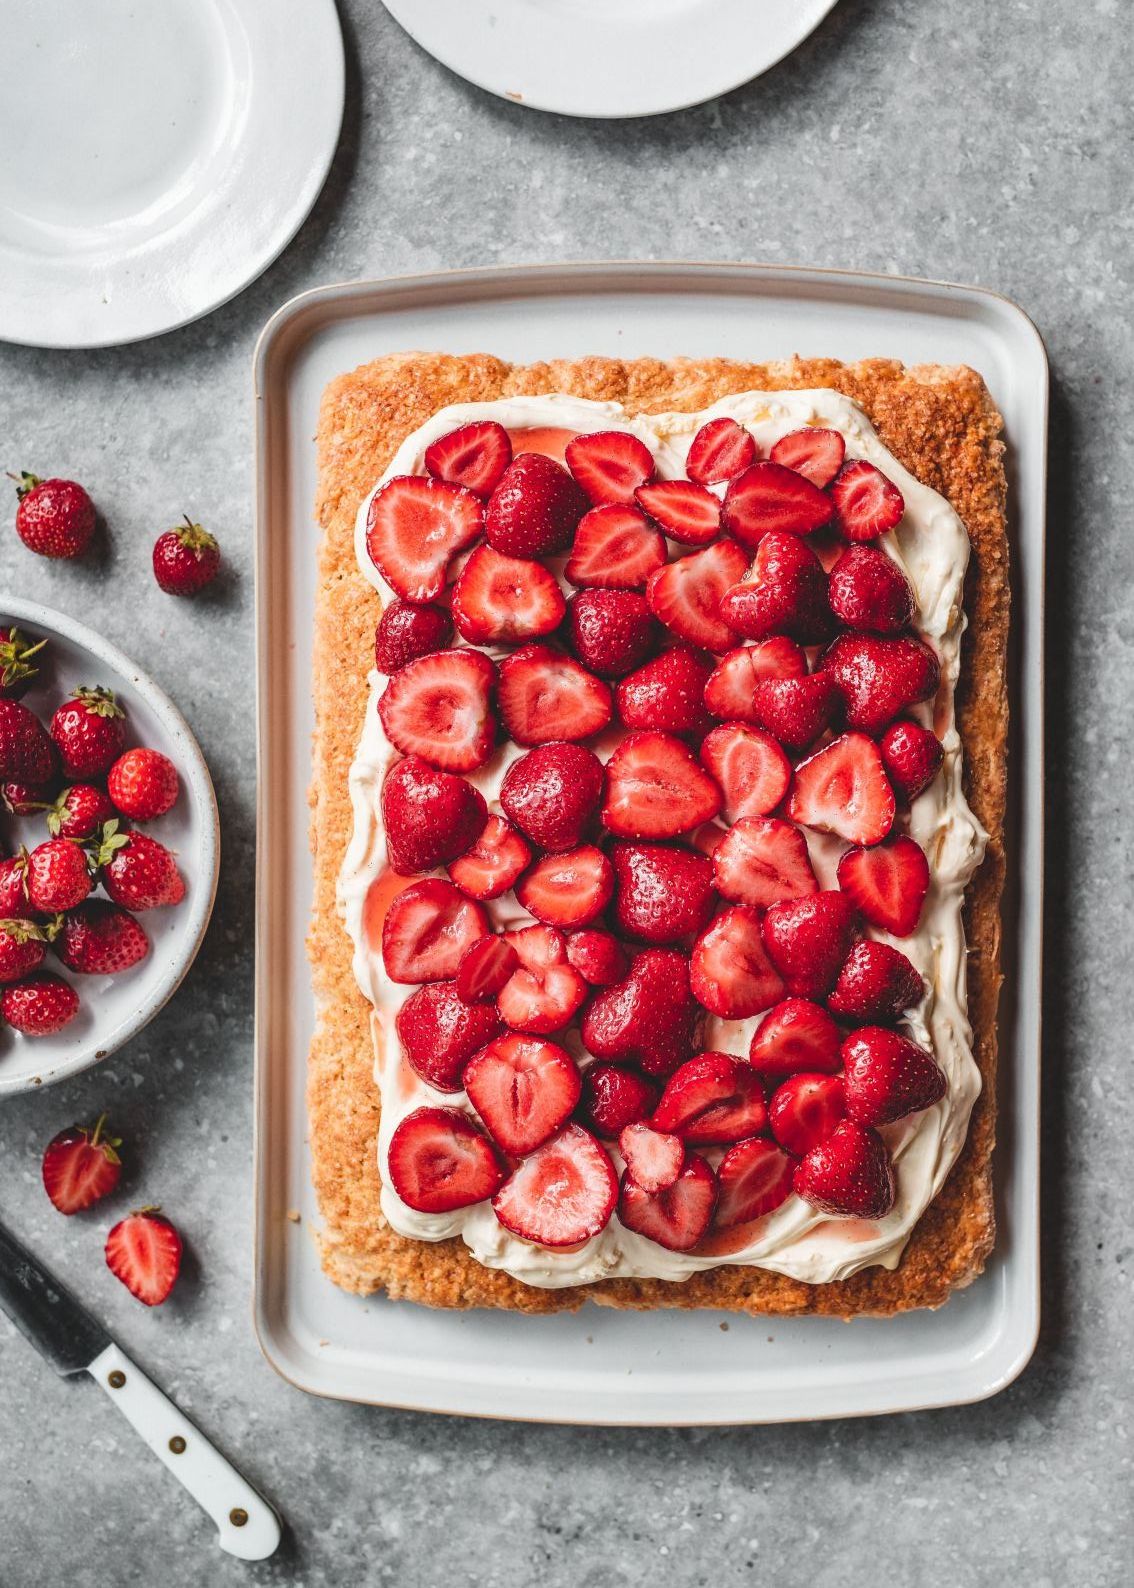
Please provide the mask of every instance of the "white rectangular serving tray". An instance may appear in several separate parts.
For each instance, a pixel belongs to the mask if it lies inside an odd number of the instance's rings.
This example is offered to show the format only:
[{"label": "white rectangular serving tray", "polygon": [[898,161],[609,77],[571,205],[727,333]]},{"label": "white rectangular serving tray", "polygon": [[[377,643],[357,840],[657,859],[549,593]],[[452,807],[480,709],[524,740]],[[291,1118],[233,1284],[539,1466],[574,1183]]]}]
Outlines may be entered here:
[{"label": "white rectangular serving tray", "polygon": [[[897,278],[763,266],[626,263],[481,270],[326,287],[293,298],[268,321],[256,351],[259,751],[256,999],[255,1326],[268,1361],[296,1386],[322,1395],[433,1411],[573,1423],[648,1425],[754,1423],[884,1413],[975,1401],[1005,1388],[1032,1356],[1039,1323],[1038,1217],[1042,840],[1042,713],[1044,521],[1048,371],[1040,335],[1019,307],[984,290]],[[487,1311],[451,1312],[340,1293],[321,1273],[313,1234],[319,1219],[311,1190],[304,1104],[305,1056],[314,1016],[303,941],[310,904],[306,791],[309,775],[316,419],[321,393],[332,377],[378,355],[408,349],[492,353],[517,362],[586,355],[726,356],[757,361],[799,355],[970,364],[983,374],[1006,421],[1013,553],[1012,749],[999,1142],[996,1159],[998,1244],[985,1274],[941,1309],[884,1320],[777,1319],[702,1311],[615,1312],[589,1304],[576,1314],[539,1318]]]}]

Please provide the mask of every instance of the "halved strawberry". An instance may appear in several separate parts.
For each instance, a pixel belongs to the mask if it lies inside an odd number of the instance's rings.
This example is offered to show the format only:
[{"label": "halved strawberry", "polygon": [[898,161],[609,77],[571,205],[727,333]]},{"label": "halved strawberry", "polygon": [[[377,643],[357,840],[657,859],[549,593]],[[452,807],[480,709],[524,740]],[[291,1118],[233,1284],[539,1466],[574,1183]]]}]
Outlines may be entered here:
[{"label": "halved strawberry", "polygon": [[791,1195],[794,1161],[774,1143],[756,1136],[737,1143],[725,1150],[718,1166],[719,1197],[714,1221],[717,1228],[727,1228],[756,1219],[774,1211]]},{"label": "halved strawberry", "polygon": [[772,1095],[768,1105],[769,1124],[773,1135],[782,1147],[796,1157],[801,1157],[827,1138],[846,1115],[843,1082],[836,1075],[800,1072],[783,1081]]},{"label": "halved strawberry", "polygon": [[407,1061],[412,1069],[433,1087],[442,1092],[459,1092],[462,1088],[461,1075],[466,1064],[476,1051],[501,1033],[502,1028],[495,1007],[489,1004],[466,1004],[459,995],[454,981],[425,984],[410,996],[396,1016],[396,1030]]},{"label": "halved strawberry", "polygon": [[422,1213],[439,1214],[474,1205],[493,1196],[503,1181],[506,1171],[493,1146],[467,1116],[454,1108],[427,1106],[414,1109],[397,1126],[390,1141],[387,1169],[393,1190],[407,1206]]},{"label": "halved strawberry", "polygon": [[489,1043],[475,1055],[464,1070],[464,1086],[470,1100],[497,1145],[512,1158],[525,1156],[550,1138],[563,1126],[577,1105],[582,1090],[579,1069],[569,1054],[555,1043],[510,1033]]},{"label": "halved strawberry", "polygon": [[181,1237],[171,1222],[161,1214],[160,1209],[147,1207],[132,1213],[112,1227],[107,1236],[104,1251],[107,1266],[135,1297],[148,1306],[160,1305],[169,1295],[178,1276],[183,1250]]},{"label": "halved strawberry", "polygon": [[582,927],[595,920],[609,904],[614,885],[614,872],[610,859],[596,846],[586,845],[573,850],[546,856],[537,862],[516,887],[516,897],[524,908],[542,922],[563,928]]},{"label": "halved strawberry", "polygon": [[540,562],[507,556],[486,545],[479,545],[472,553],[453,586],[452,611],[458,630],[469,643],[512,642],[545,636],[558,627],[566,611],[565,599],[552,573]]},{"label": "halved strawberry", "polygon": [[793,824],[775,818],[742,818],[733,825],[713,852],[714,881],[723,898],[759,909],[765,909],[781,900],[801,898],[818,891],[819,885],[811,865],[805,837]]},{"label": "halved strawberry", "polygon": [[908,804],[918,797],[936,777],[943,763],[944,755],[942,744],[931,730],[907,719],[900,719],[889,726],[879,739],[879,747],[886,772],[898,796]]},{"label": "halved strawberry", "polygon": [[430,475],[468,489],[481,498],[489,497],[512,461],[512,446],[507,430],[496,421],[475,421],[449,432],[430,444],[424,455],[425,468]]},{"label": "halved strawberry", "polygon": [[589,750],[576,744],[557,743],[541,745],[519,758],[508,769],[501,786],[500,803],[507,814],[535,844],[548,852],[561,853],[579,847],[591,825],[602,796],[605,776],[602,762]]},{"label": "halved strawberry", "polygon": [[790,997],[775,1006],[764,1016],[752,1037],[748,1061],[764,1080],[775,1081],[803,1071],[826,1074],[838,1072],[842,1063],[840,1052],[842,1033],[829,1012],[818,1003],[799,997]]},{"label": "halved strawberry", "polygon": [[475,495],[455,484],[419,476],[397,476],[387,482],[373,497],[367,515],[366,543],[369,556],[386,582],[404,599],[417,604],[435,601],[445,587],[449,562],[455,553],[472,543],[482,531],[484,520],[483,506]]},{"label": "halved strawberry", "polygon": [[897,1032],[880,1026],[862,1026],[848,1037],[842,1047],[847,1115],[860,1124],[870,1126],[883,1125],[932,1106],[946,1094],[947,1079],[930,1053]]},{"label": "halved strawberry", "polygon": [[704,703],[706,685],[713,668],[712,660],[705,652],[684,644],[677,644],[653,657],[621,680],[616,689],[616,700],[620,716],[627,727],[681,733],[703,731],[708,725]]},{"label": "halved strawberry", "polygon": [[666,1189],[650,1192],[641,1187],[628,1172],[623,1177],[618,1207],[619,1219],[626,1228],[670,1250],[685,1251],[694,1248],[705,1234],[712,1220],[717,1198],[716,1175],[704,1158],[692,1153],[675,1182]]},{"label": "halved strawberry", "polygon": [[629,734],[617,747],[606,765],[606,793],[602,811],[602,825],[617,836],[637,838],[672,838],[689,831],[720,813],[721,791],[681,740],[662,732],[642,731]]},{"label": "halved strawberry", "polygon": [[568,960],[591,986],[607,986],[622,980],[629,970],[629,962],[625,949],[613,933],[603,929],[585,928],[569,932],[566,938]]},{"label": "halved strawberry", "polygon": [[635,955],[625,979],[594,994],[584,1013],[581,1024],[582,1043],[596,1058],[628,1061],[639,1065],[651,1075],[668,1075],[691,1053],[700,1029],[699,1012],[691,994],[687,958],[676,950],[652,948]]},{"label": "halved strawberry", "polygon": [[843,698],[845,720],[848,726],[875,735],[909,706],[934,697],[941,677],[938,658],[928,645],[911,635],[884,637],[862,634],[841,634],[828,648],[819,665],[835,679]]},{"label": "halved strawberry", "polygon": [[489,933],[489,922],[481,906],[464,896],[452,883],[429,877],[398,892],[390,902],[382,925],[382,954],[386,972],[393,982],[411,984],[454,979],[466,949]]},{"label": "halved strawberry", "polygon": [[869,541],[894,528],[900,523],[906,508],[902,492],[881,471],[864,459],[847,460],[833,481],[830,493],[834,509],[835,524],[842,537],[853,542]]},{"label": "halved strawberry", "polygon": [[791,765],[779,744],[766,732],[742,723],[733,722],[719,725],[707,734],[701,745],[701,760],[723,792],[723,811],[728,821],[735,822],[743,818],[764,816],[781,803],[791,782]]},{"label": "halved strawberry", "polygon": [[779,633],[806,645],[820,644],[830,636],[833,624],[828,595],[828,577],[813,549],[796,534],[771,531],[760,541],[750,568],[722,593],[719,618],[737,634],[756,641]]},{"label": "halved strawberry", "polygon": [[796,1193],[818,1210],[829,1215],[877,1219],[884,1217],[893,1207],[896,1193],[892,1163],[884,1143],[876,1132],[851,1120],[843,1120],[825,1141],[812,1148],[795,1169],[792,1186]]},{"label": "halved strawberry", "polygon": [[720,660],[704,688],[704,703],[709,712],[721,719],[747,721],[754,686],[761,678],[798,679],[807,675],[807,659],[801,646],[784,636],[774,636],[755,644],[731,650]]},{"label": "halved strawberry", "polygon": [[618,678],[638,667],[656,647],[657,627],[644,596],[634,590],[584,589],[573,595],[567,604],[564,636],[570,648],[589,671],[603,678]]},{"label": "halved strawberry", "polygon": [[448,869],[451,878],[464,894],[479,901],[498,897],[509,889],[530,863],[532,850],[511,824],[500,816],[490,815],[479,836],[463,855],[449,862]]},{"label": "halved strawberry", "polygon": [[760,1133],[766,1125],[766,1108],[760,1079],[746,1062],[726,1053],[711,1051],[699,1054],[681,1065],[668,1081],[650,1122],[656,1130],[678,1135],[688,1145],[726,1144]]},{"label": "halved strawberry", "polygon": [[743,1019],[767,1009],[783,997],[785,987],[766,950],[761,933],[759,913],[751,907],[737,905],[723,909],[696,941],[691,955],[690,980],[694,995],[706,1009],[724,1019]]},{"label": "halved strawberry", "polygon": [[520,745],[545,744],[552,740],[577,741],[599,732],[609,724],[613,713],[610,687],[585,669],[573,658],[539,644],[531,644],[502,660],[499,673],[498,700],[501,716],[510,737]]},{"label": "halved strawberry", "polygon": [[567,466],[592,503],[598,506],[615,503],[625,505],[633,503],[637,488],[653,478],[654,461],[649,449],[638,437],[624,431],[604,431],[574,436],[567,444],[565,454]]},{"label": "halved strawberry", "polygon": [[493,1001],[519,965],[519,958],[511,944],[501,935],[490,935],[474,940],[462,955],[456,974],[456,991],[463,1003],[472,1004]]},{"label": "halved strawberry", "polygon": [[522,1238],[550,1248],[570,1246],[598,1234],[608,1222],[618,1199],[618,1180],[607,1150],[587,1131],[573,1122],[525,1159],[493,1198],[493,1207],[500,1224]]},{"label": "halved strawberry", "polygon": [[865,849],[852,849],[845,852],[839,862],[837,873],[839,886],[870,924],[899,936],[908,936],[916,930],[930,881],[930,872],[927,857],[914,839],[902,834],[883,845]]},{"label": "halved strawberry", "polygon": [[686,473],[689,479],[706,486],[728,480],[739,474],[756,459],[756,444],[753,436],[730,417],[723,416],[707,422],[698,430],[689,447],[685,465]]},{"label": "halved strawberry", "polygon": [[42,1177],[45,1190],[50,1200],[61,1213],[68,1215],[84,1210],[115,1189],[121,1176],[121,1160],[116,1149],[121,1145],[120,1138],[104,1135],[105,1113],[99,1117],[93,1129],[74,1125],[61,1131],[49,1142],[42,1159]]},{"label": "halved strawberry", "polygon": [[433,653],[408,664],[390,678],[377,706],[386,737],[405,755],[416,754],[443,771],[466,772],[485,764],[495,739],[495,720],[490,706],[497,671],[491,659],[479,651],[462,649]]},{"label": "halved strawberry", "polygon": [[761,459],[730,481],[724,498],[721,517],[724,530],[752,552],[757,548],[764,535],[770,532],[805,535],[829,522],[833,511],[831,499],[801,474],[776,462]]},{"label": "halved strawberry", "polygon": [[452,635],[453,625],[450,611],[441,605],[429,604],[416,605],[400,599],[387,603],[375,631],[375,664],[378,671],[391,675],[407,664],[433,652],[448,648]]},{"label": "halved strawberry", "polygon": [[735,635],[721,613],[721,604],[726,592],[742,579],[747,565],[745,553],[733,539],[722,538],[701,551],[684,556],[657,570],[647,581],[646,596],[652,612],[677,636],[691,644],[716,653],[724,652],[735,644]]},{"label": "halved strawberry", "polygon": [[497,1010],[502,1020],[513,1030],[538,1035],[546,1035],[558,1031],[568,1024],[581,1006],[588,991],[587,983],[568,961],[565,942],[561,933],[549,926],[540,925],[509,932],[505,936],[519,957],[520,964],[497,996]]},{"label": "halved strawberry", "polygon": [[772,447],[769,455],[772,461],[798,472],[819,489],[826,488],[837,475],[845,457],[845,444],[843,436],[836,430],[815,426],[807,426],[784,435]]},{"label": "halved strawberry", "polygon": [[484,516],[485,537],[491,546],[508,556],[538,558],[566,550],[570,545],[576,529],[588,507],[588,499],[564,467],[541,453],[523,452],[508,466],[488,501]]},{"label": "halved strawberry", "polygon": [[635,1122],[624,1127],[619,1136],[619,1149],[625,1161],[627,1173],[640,1188],[649,1192],[665,1190],[677,1180],[685,1161],[685,1148],[679,1136],[658,1131],[643,1122]]},{"label": "halved strawberry", "polygon": [[692,850],[669,845],[616,842],[610,851],[617,885],[613,913],[614,924],[628,937],[655,944],[672,943],[699,932],[708,923],[713,911],[713,871],[711,859]]},{"label": "halved strawberry", "polygon": [[792,820],[819,831],[833,833],[853,844],[874,845],[886,837],[892,826],[896,809],[893,791],[887,779],[877,745],[862,733],[852,732],[840,736],[796,767],[786,811]]},{"label": "halved strawberry", "polygon": [[832,679],[821,671],[805,677],[786,679],[763,679],[754,684],[745,720],[764,729],[789,750],[796,754],[810,747],[830,724],[839,704],[839,692]]},{"label": "halved strawberry", "polygon": [[889,1024],[897,1022],[908,1011],[920,1003],[925,993],[924,980],[906,955],[886,942],[864,939],[853,946],[828,999],[828,1008],[845,1020],[865,1024]]},{"label": "halved strawberry", "polygon": [[583,1073],[580,1112],[591,1129],[600,1136],[615,1138],[629,1124],[647,1119],[656,1104],[658,1094],[655,1085],[636,1071],[607,1062],[594,1062]]},{"label": "halved strawberry", "polygon": [[566,579],[578,586],[621,589],[644,588],[649,575],[666,563],[665,539],[636,507],[611,504],[590,510],[579,523],[564,572]]},{"label": "halved strawberry", "polygon": [[668,537],[683,544],[700,546],[709,544],[719,534],[721,519],[721,499],[704,486],[688,480],[668,480],[642,486],[634,493],[636,502],[664,532]]},{"label": "halved strawberry", "polygon": [[832,610],[841,623],[853,630],[885,635],[897,634],[913,621],[916,596],[899,563],[870,545],[852,545],[842,553],[829,572],[829,597]]},{"label": "halved strawberry", "polygon": [[847,956],[855,928],[855,909],[845,892],[818,891],[805,898],[779,902],[770,906],[764,915],[762,929],[769,957],[783,979],[790,994],[811,999],[824,998],[831,989]]}]

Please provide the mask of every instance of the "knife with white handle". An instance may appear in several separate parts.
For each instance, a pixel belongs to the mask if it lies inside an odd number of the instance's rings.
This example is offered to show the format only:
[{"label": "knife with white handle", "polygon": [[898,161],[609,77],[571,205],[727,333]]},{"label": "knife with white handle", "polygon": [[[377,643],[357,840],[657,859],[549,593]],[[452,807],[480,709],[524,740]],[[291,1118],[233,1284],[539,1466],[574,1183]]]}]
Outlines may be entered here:
[{"label": "knife with white handle", "polygon": [[260,1560],[272,1555],[280,1541],[280,1522],[271,1507],[163,1393],[133,1363],[75,1297],[52,1276],[15,1237],[0,1224],[0,1308],[62,1377],[89,1372],[162,1463],[175,1475],[217,1526],[221,1549],[243,1560]]}]

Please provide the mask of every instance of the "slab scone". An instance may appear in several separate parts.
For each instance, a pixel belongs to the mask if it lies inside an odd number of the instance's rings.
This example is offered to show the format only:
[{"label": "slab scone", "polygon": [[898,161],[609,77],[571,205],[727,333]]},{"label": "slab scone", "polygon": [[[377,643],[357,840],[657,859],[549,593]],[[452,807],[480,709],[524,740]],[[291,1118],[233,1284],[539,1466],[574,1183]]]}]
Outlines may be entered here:
[{"label": "slab scone", "polygon": [[[1007,717],[1008,554],[1000,419],[980,377],[970,369],[814,359],[776,363],[598,358],[513,366],[492,357],[413,353],[383,357],[330,384],[320,414],[312,839],[316,888],[309,946],[319,1021],[308,1064],[310,1136],[325,1271],[341,1287],[436,1305],[552,1312],[592,1302],[624,1308],[711,1307],[771,1314],[883,1315],[940,1304],[980,1273],[994,1238],[992,1186]],[[826,571],[863,523],[862,549],[884,546],[916,595],[915,635],[941,658],[941,682],[905,691],[913,705],[878,718],[869,681],[870,649],[849,644],[824,664],[839,684],[836,706],[821,695],[811,727],[766,722],[784,747],[753,763],[743,731],[701,745],[708,717],[691,732],[641,734],[692,747],[675,799],[692,802],[679,847],[691,857],[681,897],[696,915],[698,880],[712,865],[716,926],[689,918],[677,949],[631,919],[630,953],[692,954],[698,1037],[653,1067],[650,1108],[664,1087],[656,1131],[643,1133],[639,1175],[602,1233],[561,1247],[532,1240],[523,1216],[540,1176],[492,1124],[501,1066],[485,1064],[478,1111],[452,1079],[438,1092],[407,1066],[369,971],[389,991],[378,946],[392,898],[412,877],[390,875],[380,815],[382,777],[407,744],[391,746],[377,709],[388,680],[375,672],[375,633],[387,580],[367,566],[364,506],[385,474],[422,473],[425,445],[475,418],[503,424],[516,446],[561,456],[564,435],[612,430],[637,440],[574,466],[593,503],[627,488],[609,473],[653,451],[660,479],[680,475],[693,433],[714,417],[723,452],[743,429],[766,459],[772,442],[795,430],[845,434],[848,460],[872,458],[906,493],[903,525],[874,538],[877,480],[843,476],[840,542],[828,524],[809,537]],[[715,717],[730,724],[758,672],[749,656],[730,671],[722,656],[776,633],[788,676],[817,665],[819,632],[769,619],[750,560],[778,512],[786,531],[763,547],[804,542],[799,515],[817,511],[807,476],[836,493],[842,441],[833,461],[785,446],[776,453],[805,483],[781,502],[784,476],[764,470],[726,508],[735,631],[726,643],[700,640],[701,664],[715,679]],[[886,944],[913,963],[879,955],[833,977],[793,962],[789,911],[780,943],[736,832],[769,834],[787,814],[806,829],[814,877],[788,895],[850,899],[863,915],[834,911],[824,929],[841,941]],[[472,1123],[476,1162],[491,1180],[472,1214],[424,1198],[418,1210],[382,1182],[378,1167],[415,1108],[457,1105]],[[612,910],[626,927],[638,850],[679,835],[652,827],[635,802],[655,772],[640,745],[620,782],[608,768],[601,841],[620,869]],[[515,895],[436,920],[448,934],[510,929],[557,917],[538,902],[565,885],[553,865]],[[932,878],[920,926],[886,919],[888,874],[877,865],[913,834],[928,853]],[[946,749],[935,790],[903,801],[901,755],[916,759],[916,744],[876,748],[894,715],[937,732]],[[806,1032],[809,1083],[791,1086],[790,1028],[760,1024],[802,997],[837,1013],[840,1056],[821,1055],[823,1033]],[[750,1051],[761,1082],[712,1106],[718,1072],[688,1079],[687,1106],[666,1082],[688,1053],[722,1050],[743,1067]],[[647,534],[667,528],[669,563],[701,554],[697,514],[716,510],[693,490],[687,502],[656,498]],[[567,1033],[515,1017],[532,1042],[568,1049],[586,1065],[610,1034],[577,1029],[605,989],[594,985]],[[499,814],[500,776],[523,751],[513,743],[470,774]],[[682,641],[686,588],[650,586],[650,607]],[[868,589],[902,629],[901,589],[874,591],[866,565],[844,580],[844,603]],[[635,1143],[598,1130],[612,1182]],[[698,812],[697,750],[722,790],[713,807]],[[750,778],[774,777],[777,754],[793,781],[759,801]],[[625,742],[625,728],[584,738],[607,761]],[[829,1187],[841,1174],[863,1206],[856,1217]],[[911,972],[928,991],[915,1012],[900,988]],[[674,1135],[686,1143],[682,1168],[664,1162]],[[433,422],[439,410],[469,403],[490,407]],[[488,650],[499,660],[526,643],[524,636]],[[689,1245],[690,1221],[709,1220],[714,1194],[717,1214]],[[590,980],[582,944],[570,976]],[[837,628],[853,643],[860,625],[841,615]],[[587,1090],[574,1115],[593,1127]],[[480,621],[469,576],[469,633]],[[571,647],[587,653],[580,612]],[[522,598],[534,612],[539,592],[528,579]],[[412,943],[399,978],[414,982]],[[723,830],[732,846],[708,861]],[[492,1002],[481,1035],[494,1041]]]}]

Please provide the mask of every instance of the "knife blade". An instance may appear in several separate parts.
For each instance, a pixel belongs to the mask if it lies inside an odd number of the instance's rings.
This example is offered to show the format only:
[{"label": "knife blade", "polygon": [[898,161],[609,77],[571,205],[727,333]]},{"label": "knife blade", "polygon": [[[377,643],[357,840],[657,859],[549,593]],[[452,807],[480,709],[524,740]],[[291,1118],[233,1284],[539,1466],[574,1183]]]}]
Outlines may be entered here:
[{"label": "knife blade", "polygon": [[49,1274],[13,1235],[0,1224],[0,1307],[62,1377],[86,1371],[90,1363],[111,1343],[111,1337],[66,1287]]}]

